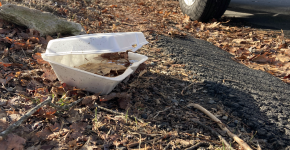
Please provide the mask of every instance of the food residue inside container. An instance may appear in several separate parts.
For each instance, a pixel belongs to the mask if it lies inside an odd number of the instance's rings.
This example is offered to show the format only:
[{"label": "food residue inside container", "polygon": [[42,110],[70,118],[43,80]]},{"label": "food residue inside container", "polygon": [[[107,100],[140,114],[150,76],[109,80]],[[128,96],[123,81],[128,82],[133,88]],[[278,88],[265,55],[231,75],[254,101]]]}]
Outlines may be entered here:
[{"label": "food residue inside container", "polygon": [[102,54],[99,56],[94,58],[95,60],[99,60],[101,62],[94,63],[96,62],[89,62],[85,64],[83,64],[77,67],[76,68],[89,72],[100,75],[109,77],[113,77],[118,76],[124,73],[127,68],[133,64],[131,63],[137,62],[134,60],[129,60],[128,55],[128,51],[125,52],[110,53],[106,53]]}]

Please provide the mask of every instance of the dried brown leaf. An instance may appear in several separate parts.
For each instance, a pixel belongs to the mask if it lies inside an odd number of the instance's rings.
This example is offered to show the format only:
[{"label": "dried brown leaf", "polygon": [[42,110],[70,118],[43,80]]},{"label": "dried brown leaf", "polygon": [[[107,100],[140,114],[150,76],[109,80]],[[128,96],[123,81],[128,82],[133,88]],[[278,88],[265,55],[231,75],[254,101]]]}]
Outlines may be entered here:
[{"label": "dried brown leaf", "polygon": [[0,34],[6,34],[12,31],[10,30],[12,29],[0,29]]},{"label": "dried brown leaf", "polygon": [[15,134],[12,133],[7,135],[7,140],[4,140],[0,141],[1,149],[6,150],[22,150],[24,149],[24,145],[26,142],[27,141],[23,138]]},{"label": "dried brown leaf", "polygon": [[289,62],[290,61],[290,57],[282,54],[278,54],[276,55],[272,55],[272,57],[276,57],[276,60],[278,60],[283,63],[285,62]]},{"label": "dried brown leaf", "polygon": [[37,63],[41,65],[43,64],[48,65],[50,64],[48,62],[43,60],[41,56],[41,53],[35,53],[32,57],[37,60]]},{"label": "dried brown leaf", "polygon": [[82,134],[85,130],[88,124],[85,122],[78,121],[80,122],[75,122],[71,124],[73,125],[70,125],[70,128],[72,131],[71,137],[74,139],[76,139],[81,136],[82,136]]},{"label": "dried brown leaf", "polygon": [[286,75],[288,76],[283,77],[283,79],[287,79],[290,78],[290,74]]},{"label": "dried brown leaf", "polygon": [[147,71],[148,70],[143,70],[139,73],[138,77],[140,77],[144,75]]},{"label": "dried brown leaf", "polygon": [[208,26],[206,27],[210,29],[217,27],[220,23],[221,22],[219,22],[215,22],[213,23]]},{"label": "dried brown leaf", "polygon": [[128,104],[131,100],[131,94],[126,94],[125,96],[121,97],[117,100],[119,104],[119,107],[122,109],[126,109],[128,105]]},{"label": "dried brown leaf", "polygon": [[125,66],[116,64],[117,63],[86,63],[88,64],[84,64],[77,67],[76,68],[89,72],[96,74],[105,76],[106,75],[110,74],[112,70],[113,71],[118,72],[118,76],[119,75],[120,75],[119,73],[124,72],[127,68]]},{"label": "dried brown leaf", "polygon": [[280,49],[284,54],[290,56],[290,49]]},{"label": "dried brown leaf", "polygon": [[267,55],[267,53],[263,53],[265,54],[255,56],[255,57],[250,59],[251,61],[259,63],[270,63],[274,61],[276,59],[274,58],[269,58]]},{"label": "dried brown leaf", "polygon": [[44,79],[51,80],[49,81],[54,81],[58,78],[57,77],[56,75],[52,69],[53,68],[42,67],[42,69],[44,72],[41,77]]},{"label": "dried brown leaf", "polygon": [[183,20],[183,22],[189,22],[190,21],[190,17],[186,15],[185,16]]},{"label": "dried brown leaf", "polygon": [[6,79],[0,79],[0,83],[4,84],[4,85],[8,83],[8,82],[14,78],[14,77],[13,73],[11,73],[4,78]]},{"label": "dried brown leaf", "polygon": [[92,96],[86,96],[82,101],[82,105],[87,105],[92,103],[93,101]]},{"label": "dried brown leaf", "polygon": [[235,43],[240,44],[246,44],[247,43],[245,39],[235,39],[231,42]]},{"label": "dried brown leaf", "polygon": [[50,40],[54,40],[53,39],[51,36],[47,35],[46,38],[47,44]]},{"label": "dried brown leaf", "polygon": [[200,29],[201,30],[203,31],[205,29],[205,25],[206,24],[202,23]]},{"label": "dried brown leaf", "polygon": [[61,127],[60,123],[56,122],[56,123],[53,124],[55,125],[49,124],[48,127],[52,130],[50,131],[57,132],[59,131]]},{"label": "dried brown leaf", "polygon": [[35,134],[36,136],[37,137],[43,140],[47,139],[48,136],[53,133],[49,128],[47,125],[43,130],[39,131]]}]

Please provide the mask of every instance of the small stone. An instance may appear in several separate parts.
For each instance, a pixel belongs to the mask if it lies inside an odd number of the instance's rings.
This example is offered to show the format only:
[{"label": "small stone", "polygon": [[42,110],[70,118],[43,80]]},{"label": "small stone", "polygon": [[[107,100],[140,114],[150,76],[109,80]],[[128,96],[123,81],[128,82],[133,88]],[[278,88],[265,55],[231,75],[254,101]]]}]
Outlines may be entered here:
[{"label": "small stone", "polygon": [[265,136],[267,133],[268,132],[264,129],[258,129],[258,134],[261,135]]},{"label": "small stone", "polygon": [[165,128],[169,126],[169,123],[167,122],[162,122],[162,123],[157,125],[158,128]]},{"label": "small stone", "polygon": [[241,128],[241,132],[245,132],[245,129],[243,128]]},{"label": "small stone", "polygon": [[165,62],[161,65],[166,66],[171,65],[167,62]]},{"label": "small stone", "polygon": [[214,94],[216,92],[213,90],[209,90],[209,93]]},{"label": "small stone", "polygon": [[179,102],[177,100],[173,99],[170,100],[177,106]]},{"label": "small stone", "polygon": [[24,89],[22,86],[16,85],[15,88],[16,92],[20,92],[25,90]]},{"label": "small stone", "polygon": [[210,100],[208,103],[212,104],[217,103],[213,100]]},{"label": "small stone", "polygon": [[103,125],[103,126],[100,127],[99,130],[100,131],[108,132],[109,131],[109,127],[108,129],[107,127]]},{"label": "small stone", "polygon": [[8,87],[10,88],[7,88],[8,93],[9,92],[13,92],[14,89],[12,87]]},{"label": "small stone", "polygon": [[233,103],[232,106],[234,108],[239,108],[241,106],[239,104],[235,103]]},{"label": "small stone", "polygon": [[204,93],[205,93],[209,92],[206,90],[201,91]]},{"label": "small stone", "polygon": [[162,124],[158,124],[157,127],[158,129],[159,127],[159,129],[163,127]]},{"label": "small stone", "polygon": [[228,119],[228,115],[227,117],[226,115],[222,117],[223,120],[227,120]]},{"label": "small stone", "polygon": [[156,103],[157,105],[161,104],[160,100],[158,99],[156,99]]},{"label": "small stone", "polygon": [[181,99],[179,100],[182,102],[185,100]]},{"label": "small stone", "polygon": [[68,7],[69,10],[73,11],[75,9],[72,7]]},{"label": "small stone", "polygon": [[141,118],[146,119],[147,119],[148,115],[147,117],[147,114],[141,114]]},{"label": "small stone", "polygon": [[172,130],[172,128],[171,127],[167,127],[166,129],[168,132]]},{"label": "small stone", "polygon": [[240,122],[238,120],[234,120],[234,123],[238,124]]},{"label": "small stone", "polygon": [[154,62],[150,62],[150,65],[154,65],[155,63]]},{"label": "small stone", "polygon": [[92,129],[92,125],[87,125],[86,129],[87,128],[88,129]]},{"label": "small stone", "polygon": [[96,12],[96,9],[92,7],[86,7],[86,9],[92,11]]},{"label": "small stone", "polygon": [[238,114],[235,110],[232,114],[234,116],[238,116]]},{"label": "small stone", "polygon": [[127,148],[122,146],[118,147],[117,146],[117,150],[127,150]]},{"label": "small stone", "polygon": [[193,132],[191,133],[193,137],[197,135],[195,134],[197,133]]},{"label": "small stone", "polygon": [[236,127],[236,124],[233,122],[232,122],[227,125],[230,127]]},{"label": "small stone", "polygon": [[209,87],[211,87],[213,85],[209,83],[205,83],[207,84],[204,86]]},{"label": "small stone", "polygon": [[235,95],[231,94],[229,94],[229,97],[235,97]]}]

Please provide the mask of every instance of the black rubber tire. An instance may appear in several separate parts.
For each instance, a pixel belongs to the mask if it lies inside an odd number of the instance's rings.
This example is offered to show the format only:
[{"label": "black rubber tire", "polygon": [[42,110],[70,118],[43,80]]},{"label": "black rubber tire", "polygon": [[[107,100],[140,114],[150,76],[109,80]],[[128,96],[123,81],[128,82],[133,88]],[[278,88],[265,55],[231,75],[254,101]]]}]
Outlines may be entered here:
[{"label": "black rubber tire", "polygon": [[184,1],[185,0],[179,0],[179,2],[182,12],[187,15],[193,20],[197,20],[199,21],[206,22],[213,18],[217,19],[221,17],[223,15],[227,8],[230,2],[230,0],[195,0],[195,2],[190,6],[187,5]]},{"label": "black rubber tire", "polygon": [[231,0],[218,0],[216,1],[218,5],[216,8],[216,10],[213,16],[213,18],[217,19],[221,17],[225,12],[228,7],[228,4],[229,6]]}]

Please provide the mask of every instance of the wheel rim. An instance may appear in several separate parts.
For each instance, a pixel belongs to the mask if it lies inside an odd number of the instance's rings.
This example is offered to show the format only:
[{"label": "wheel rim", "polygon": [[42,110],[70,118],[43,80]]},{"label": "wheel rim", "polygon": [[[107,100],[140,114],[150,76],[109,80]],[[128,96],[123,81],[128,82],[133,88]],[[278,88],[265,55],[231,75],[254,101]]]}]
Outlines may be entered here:
[{"label": "wheel rim", "polygon": [[183,1],[187,4],[186,5],[190,6],[196,1],[194,0],[185,0]]}]

